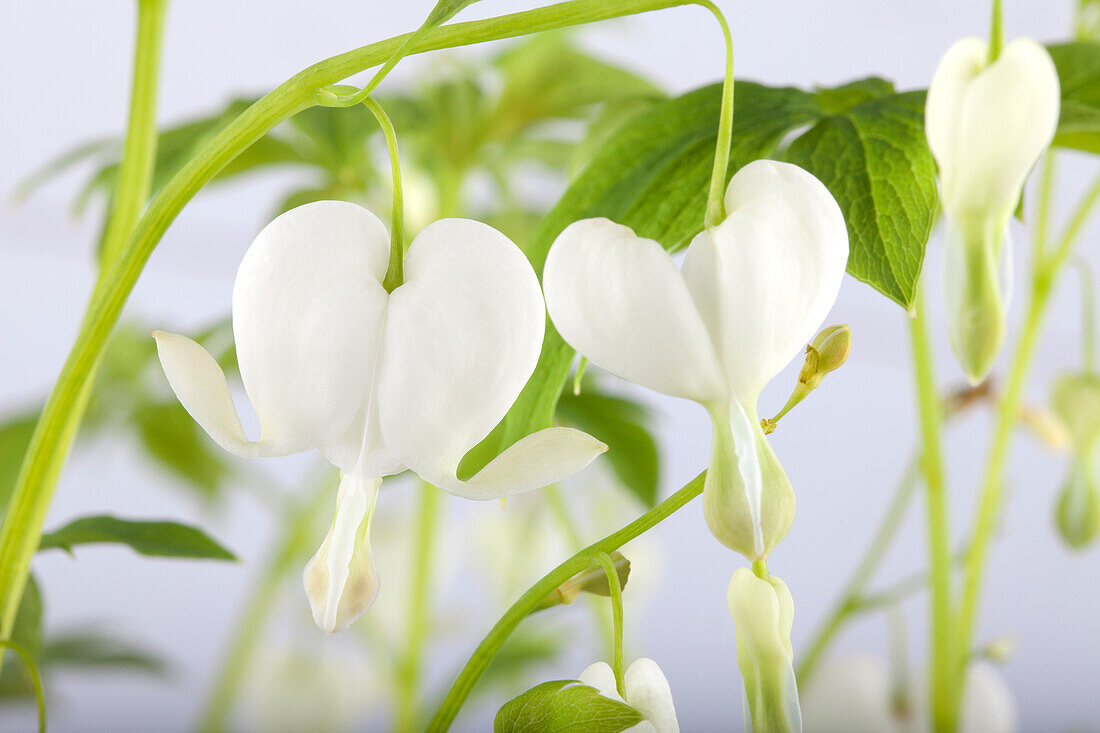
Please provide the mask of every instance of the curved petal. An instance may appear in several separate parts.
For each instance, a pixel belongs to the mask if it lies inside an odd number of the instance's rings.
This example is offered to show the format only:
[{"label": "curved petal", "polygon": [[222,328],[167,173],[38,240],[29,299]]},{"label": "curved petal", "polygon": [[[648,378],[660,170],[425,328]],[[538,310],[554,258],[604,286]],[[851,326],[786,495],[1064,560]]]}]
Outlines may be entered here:
[{"label": "curved petal", "polygon": [[182,335],[154,330],[153,335],[162,367],[171,387],[182,405],[195,421],[225,450],[241,456],[272,455],[283,455],[262,442],[255,443],[248,440],[242,426],[223,371],[216,361],[201,345]]},{"label": "curved petal", "polygon": [[349,202],[325,201],[303,205],[276,218],[256,237],[239,267],[233,293],[233,325],[241,376],[260,421],[263,441],[287,453],[317,448],[339,439],[359,412],[369,390],[386,294],[380,283],[385,274],[389,247],[385,226],[370,212]]},{"label": "curved petal", "polygon": [[674,261],[656,241],[637,237],[631,229],[602,218],[574,222],[561,233],[551,247],[542,276],[549,316],[564,339],[583,356],[619,377],[663,393],[705,403],[726,401],[726,387],[711,340]]},{"label": "curved petal", "polygon": [[391,293],[381,366],[378,396],[382,434],[392,454],[425,479],[442,488],[455,488],[458,462],[502,419],[533,371],[540,352],[546,315],[535,274],[521,251],[507,237],[483,223],[461,219],[445,219],[426,227],[412,242],[405,261],[405,283]]},{"label": "curved petal", "polygon": [[456,495],[475,500],[488,500],[537,489],[557,482],[582,470],[600,454],[607,450],[607,446],[586,433],[572,428],[554,427],[535,432],[516,442],[491,461],[469,480],[461,481],[446,474],[431,480],[433,484]]},{"label": "curved petal", "polygon": [[583,671],[578,679],[581,684],[592,687],[599,691],[601,695],[622,702],[622,698],[618,693],[614,673],[611,667],[606,663],[601,661],[592,664]]},{"label": "curved petal", "polygon": [[1018,719],[1015,700],[1003,676],[992,665],[985,663],[979,663],[969,666],[964,689],[959,729],[964,733],[1015,733],[1018,729]]},{"label": "curved petal", "polygon": [[[826,660],[811,685],[803,693],[801,706],[806,733],[904,733],[908,728],[893,709],[891,676],[888,668],[879,658],[863,653]],[[921,713],[915,710],[915,717],[921,718]]]},{"label": "curved petal", "polygon": [[995,211],[1007,217],[1014,208],[1027,175],[1054,136],[1060,110],[1060,87],[1056,69],[1046,49],[1031,39],[1021,38],[1007,44],[995,62],[986,64],[986,43],[975,39],[964,39],[951,48],[940,62],[930,87],[926,107],[929,142],[941,169],[941,183],[944,206],[950,216],[973,210]]},{"label": "curved petal", "polygon": [[641,713],[654,726],[656,733],[680,733],[671,692],[667,679],[657,664],[650,658],[640,658],[631,664],[624,674],[624,689],[627,702]]},{"label": "curved petal", "polygon": [[731,179],[725,198],[727,217],[723,223],[699,233],[689,247],[682,269],[684,279],[715,345],[733,393],[747,406],[753,406],[761,388],[811,340],[834,303],[842,280],[848,256],[848,235],[841,210],[827,188],[811,174],[792,164],[763,160],[747,164]]},{"label": "curved petal", "polygon": [[303,581],[315,621],[321,629],[330,634],[344,630],[374,602],[378,592],[379,584],[370,546],[370,528],[381,479],[365,479],[360,476],[343,475],[338,492],[336,512],[330,529],[323,543],[304,570]]}]

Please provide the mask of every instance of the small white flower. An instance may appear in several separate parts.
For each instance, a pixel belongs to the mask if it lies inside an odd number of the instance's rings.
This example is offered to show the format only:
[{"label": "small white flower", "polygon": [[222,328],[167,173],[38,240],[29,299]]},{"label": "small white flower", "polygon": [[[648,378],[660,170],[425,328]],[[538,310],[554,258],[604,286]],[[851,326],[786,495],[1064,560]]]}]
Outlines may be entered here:
[{"label": "small white flower", "polygon": [[697,401],[710,412],[714,429],[711,462],[704,493],[704,509],[709,528],[721,542],[755,560],[766,555],[785,534],[793,517],[794,494],[760,427],[755,408],[762,388],[810,341],[833,304],[845,270],[849,243],[842,213],[828,190],[812,175],[794,165],[759,160],[742,168],[731,180],[725,195],[726,220],[694,237],[680,271],[660,245],[606,219],[588,219],[569,225],[552,245],[543,274],[548,312],[563,338],[581,354],[616,375],[660,392]]},{"label": "small white flower", "polygon": [[979,381],[988,373],[1003,343],[1008,296],[1007,289],[1005,240],[1008,225],[1029,172],[1053,139],[1059,118],[1060,88],[1056,69],[1047,51],[1032,39],[1020,38],[1007,45],[992,64],[986,41],[969,37],[954,44],[940,61],[929,88],[925,110],[925,126],[928,143],[940,169],[940,194],[948,225],[945,255],[945,294],[949,305],[951,343],[965,372],[972,381]]},{"label": "small white flower", "polygon": [[595,688],[604,696],[630,705],[643,715],[644,720],[628,729],[625,733],[680,733],[669,684],[656,662],[648,658],[639,658],[624,672],[624,684],[625,700],[618,694],[613,669],[604,662],[594,663],[584,670],[578,680],[583,684]]},{"label": "small white flower", "polygon": [[[926,733],[931,730],[923,677],[901,691],[910,703],[908,709],[898,709],[896,688],[887,667],[879,658],[869,655],[851,655],[826,662],[802,697],[805,733]],[[985,662],[974,662],[969,667],[961,705],[959,733],[1015,733],[1018,729],[1015,702],[1006,682],[995,666]]]},{"label": "small white flower", "polygon": [[378,587],[369,544],[370,525],[381,477],[410,469],[435,486],[469,499],[492,499],[545,486],[580,470],[607,447],[578,430],[549,428],[523,438],[467,480],[457,477],[458,463],[503,417],[534,369],[541,349],[545,312],[537,280],[524,255],[508,238],[481,222],[449,218],[427,226],[411,243],[404,263],[405,283],[388,294],[382,285],[389,257],[389,236],[378,217],[351,203],[327,201],[301,206],[276,218],[256,238],[239,267],[233,293],[233,327],[242,381],[260,422],[260,439],[251,442],[245,434],[221,368],[200,345],[180,335],[155,332],[161,362],[173,390],[192,417],[226,450],[243,456],[280,456],[318,448],[343,474],[331,531],[305,571],[305,584],[317,624],[329,633],[345,628],[372,603]]}]

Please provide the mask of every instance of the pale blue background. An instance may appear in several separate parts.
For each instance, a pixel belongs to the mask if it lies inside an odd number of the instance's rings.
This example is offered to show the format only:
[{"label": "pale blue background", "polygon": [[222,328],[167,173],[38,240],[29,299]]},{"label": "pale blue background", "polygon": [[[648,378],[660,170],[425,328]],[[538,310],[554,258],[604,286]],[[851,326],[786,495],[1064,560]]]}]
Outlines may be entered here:
[{"label": "pale blue background", "polygon": [[[849,277],[829,321],[851,323],[857,341],[851,362],[784,423],[773,442],[799,494],[798,521],[770,562],[797,598],[794,646],[807,639],[868,539],[915,437],[904,313]],[[57,552],[35,561],[47,592],[51,627],[91,618],[127,625],[133,635],[168,652],[177,664],[172,684],[125,677],[58,677],[52,731],[186,730],[202,697],[219,649],[271,535],[271,523],[254,500],[241,496],[211,528],[246,560],[242,567],[141,560],[123,549],[81,551],[76,562]],[[1013,636],[1019,644],[1006,673],[1018,700],[1025,730],[1088,730],[1100,720],[1099,554],[1067,555],[1051,532],[1051,503],[1063,474],[1063,460],[1020,437],[1008,477],[1013,499],[1003,526],[1009,538],[995,546],[979,631],[981,638]],[[0,150],[0,191],[5,197],[20,178],[63,148],[121,129],[128,95],[132,2],[6,2],[0,10]],[[428,2],[181,0],[172,4],[165,48],[161,120],[174,120],[211,109],[233,94],[266,90],[317,59],[413,28],[427,10]],[[959,36],[986,33],[987,3],[946,0],[899,2],[786,0],[781,2],[721,2],[735,33],[738,76],[774,83],[829,84],[876,72],[907,86],[925,86],[941,53]],[[68,176],[22,208],[0,207],[0,412],[22,408],[46,393],[70,345],[91,281],[89,247],[96,225],[69,222],[64,213],[80,179]],[[742,561],[711,539],[694,504],[655,532],[666,552],[665,575],[646,611],[628,618],[635,653],[657,658],[669,677],[685,732],[739,727],[740,687],[724,594],[730,574]],[[226,312],[236,264],[288,177],[274,176],[206,193],[183,213],[154,255],[127,308],[131,317],[183,330]],[[686,90],[721,76],[720,34],[704,10],[681,8],[588,29],[581,37],[590,50],[641,68],[674,92]],[[78,450],[65,471],[47,526],[90,512],[210,519],[157,474],[134,466],[135,448],[101,442]],[[706,417],[696,406],[648,396],[663,414],[666,494],[705,465],[709,435]],[[1053,374],[1078,362],[1076,283],[1068,283],[1054,303],[1028,396],[1040,401]],[[986,445],[987,415],[980,413],[950,431],[951,493],[956,531],[968,519]],[[1070,2],[1006,1],[1007,36],[1064,37],[1070,23]],[[912,515],[881,577],[899,577],[922,566],[924,543],[918,511]],[[875,615],[844,633],[838,648],[885,652],[885,623]],[[442,683],[492,619],[470,621],[467,645],[449,649],[433,666],[432,679]],[[1097,164],[1076,158],[1062,167],[1063,210],[1089,180]],[[932,294],[941,381],[955,383],[962,378],[947,349],[938,292]],[[915,659],[924,657],[924,597],[906,605]],[[600,653],[597,648],[579,648],[545,678],[574,676]],[[488,507],[447,501],[453,536]],[[515,0],[485,0],[461,16],[465,19],[531,7]],[[762,414],[779,406],[798,367],[794,365],[763,395]],[[1091,226],[1080,247],[1098,265],[1097,226]],[[32,718],[4,714],[0,730],[26,730]],[[494,707],[485,707],[461,728],[484,731]],[[386,84],[397,85],[425,61],[405,62]],[[933,242],[927,268],[939,280],[939,246]],[[304,464],[265,465],[272,474]],[[1017,246],[1017,272],[1024,270],[1023,246]],[[445,592],[461,597],[461,581]]]}]

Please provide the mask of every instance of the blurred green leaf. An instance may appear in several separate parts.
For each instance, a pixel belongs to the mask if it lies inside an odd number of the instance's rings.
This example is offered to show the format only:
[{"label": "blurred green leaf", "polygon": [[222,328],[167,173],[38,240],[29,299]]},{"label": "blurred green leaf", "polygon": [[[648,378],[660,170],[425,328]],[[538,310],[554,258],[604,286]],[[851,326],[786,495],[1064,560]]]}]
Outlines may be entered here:
[{"label": "blurred green leaf", "polygon": [[566,391],[561,395],[557,407],[557,412],[562,421],[592,435],[608,445],[607,459],[620,483],[645,506],[650,508],[656,505],[658,497],[659,467],[659,455],[656,441],[648,429],[650,417],[643,406],[629,400],[596,392],[586,387],[578,396]]},{"label": "blurred green leaf", "polygon": [[46,641],[41,654],[41,662],[47,669],[79,669],[127,671],[162,677],[168,674],[168,665],[162,658],[129,640],[94,630],[83,630],[52,636]]},{"label": "blurred green leaf", "polygon": [[126,545],[145,556],[237,561],[236,556],[215,541],[199,528],[171,521],[130,520],[106,515],[98,515],[77,519],[54,531],[42,535],[39,550],[58,548],[71,553],[76,545],[107,543]]},{"label": "blurred green leaf", "polygon": [[548,632],[532,625],[519,627],[505,642],[490,663],[475,690],[487,692],[495,688],[504,690],[511,694],[522,687],[534,670],[557,659],[563,651],[567,642],[565,636],[557,631]]},{"label": "blurred green leaf", "polygon": [[[43,600],[38,583],[33,574],[28,577],[10,639],[23,647],[37,663],[43,644]],[[0,701],[7,698],[22,699],[33,697],[33,686],[23,661],[13,652],[6,650],[0,650],[5,662],[0,673]]]},{"label": "blurred green leaf", "polygon": [[1047,47],[1058,71],[1061,90],[1061,112],[1053,145],[1096,153],[1100,152],[1100,41],[1078,41],[1069,43],[1055,44]]},{"label": "blurred green leaf", "polygon": [[216,496],[220,488],[233,471],[223,452],[208,438],[203,430],[173,397],[166,402],[139,406],[133,413],[134,424],[142,443],[149,455],[158,465],[208,498]]},{"label": "blurred green leaf", "polygon": [[4,514],[17,480],[24,456],[30,443],[38,418],[38,412],[16,415],[0,426],[0,518]]},{"label": "blurred green leaf", "polygon": [[584,731],[588,733],[619,733],[635,725],[644,719],[641,713],[625,703],[602,696],[595,688],[583,685],[574,680],[561,680],[542,683],[513,699],[500,708],[494,722],[494,733],[557,733],[567,731]]}]

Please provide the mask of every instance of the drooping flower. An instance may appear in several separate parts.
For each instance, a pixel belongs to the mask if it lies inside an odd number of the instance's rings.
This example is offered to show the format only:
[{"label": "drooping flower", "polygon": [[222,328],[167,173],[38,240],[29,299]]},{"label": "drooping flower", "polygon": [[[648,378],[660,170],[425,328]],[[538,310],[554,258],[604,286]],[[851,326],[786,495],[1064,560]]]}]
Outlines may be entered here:
[{"label": "drooping flower", "polygon": [[469,499],[490,499],[542,487],[580,470],[607,447],[577,429],[549,428],[523,438],[470,478],[458,477],[458,463],[503,417],[534,369],[541,348],[545,314],[536,276],[520,250],[506,237],[485,224],[463,219],[443,219],[423,229],[411,244],[404,263],[405,283],[388,294],[383,286],[389,254],[389,235],[378,217],[351,203],[327,201],[301,206],[276,218],[255,238],[238,271],[233,294],[233,327],[242,382],[260,422],[260,438],[252,442],[245,434],[222,370],[205,349],[185,336],[156,332],[159,356],[172,389],[193,418],[225,449],[241,456],[279,456],[317,449],[342,472],[336,512],[328,536],[305,570],[304,581],[317,624],[329,633],[345,628],[372,603],[378,588],[369,542],[371,518],[382,477],[410,469],[435,486]]},{"label": "drooping flower", "polygon": [[656,662],[648,658],[639,658],[624,672],[624,687],[625,699],[618,694],[613,670],[606,662],[597,662],[586,668],[578,678],[581,683],[596,689],[604,696],[630,705],[643,715],[643,721],[627,729],[624,733],[679,733],[679,727],[670,688],[666,678]]},{"label": "drooping flower", "polygon": [[841,210],[827,189],[812,175],[794,165],[759,160],[742,168],[731,180],[725,195],[726,220],[694,237],[680,271],[658,242],[636,236],[632,230],[605,219],[586,219],[568,226],[552,245],[544,270],[544,286],[550,318],[566,341],[594,363],[623,378],[655,390],[698,402],[710,412],[713,425],[712,455],[704,489],[704,511],[709,528],[719,540],[753,560],[766,556],[786,533],[793,518],[794,496],[788,479],[764,435],[757,417],[757,399],[763,387],[810,341],[834,302],[845,270],[849,243]]},{"label": "drooping flower", "polygon": [[1060,88],[1056,69],[1046,49],[1026,37],[1011,42],[991,64],[986,41],[970,37],[954,44],[941,59],[929,87],[925,110],[926,137],[940,170],[940,193],[947,224],[944,289],[950,318],[951,344],[967,376],[976,383],[987,375],[1004,341],[1008,295],[1006,279],[1008,254],[1005,245],[1008,223],[1020,199],[1022,187],[1031,169],[1053,139],[1059,116]]},{"label": "drooping flower", "polygon": [[739,568],[732,577],[727,592],[729,610],[734,620],[737,648],[737,662],[742,674],[747,706],[745,712],[746,730],[767,733],[782,731],[800,732],[802,724],[797,685],[793,667],[793,649],[790,638],[794,614],[793,598],[784,582],[773,576],[763,580],[747,568]]},{"label": "drooping flower", "polygon": [[1100,478],[1097,471],[1097,454],[1100,447],[1100,376],[1090,373],[1065,374],[1055,382],[1052,392],[1052,407],[1069,433],[1071,458],[1069,473],[1058,499],[1055,514],[1056,523],[1062,537],[1071,548],[1079,549],[1090,545],[1100,531]]},{"label": "drooping flower", "polygon": [[[911,677],[912,682],[892,680],[890,671],[880,658],[867,655],[848,655],[827,661],[816,675],[813,684],[801,695],[805,733],[927,733],[931,729],[926,692],[922,686],[926,675]],[[961,704],[959,726],[960,733],[1016,733],[1018,723],[1015,702],[1005,680],[995,666],[987,662],[973,662],[968,668]]]}]

